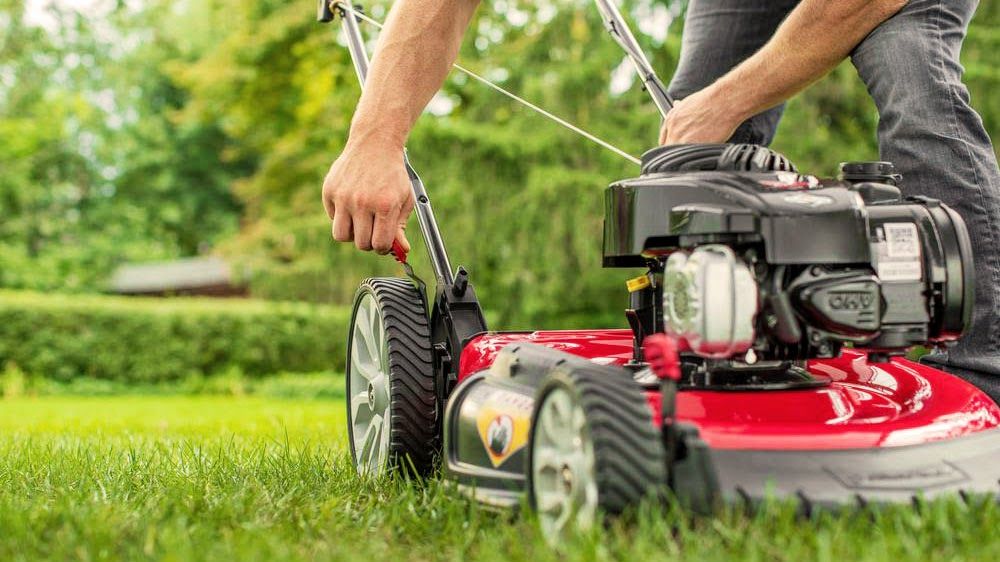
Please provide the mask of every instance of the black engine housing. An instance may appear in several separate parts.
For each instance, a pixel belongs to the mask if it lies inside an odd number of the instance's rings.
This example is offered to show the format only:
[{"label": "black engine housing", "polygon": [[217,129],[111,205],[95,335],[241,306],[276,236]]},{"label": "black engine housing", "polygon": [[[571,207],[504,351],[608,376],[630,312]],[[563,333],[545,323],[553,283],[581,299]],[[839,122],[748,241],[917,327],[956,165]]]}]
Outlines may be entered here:
[{"label": "black engine housing", "polygon": [[644,333],[664,330],[661,279],[669,255],[711,246],[726,246],[747,266],[757,285],[757,312],[753,319],[754,351],[760,358],[799,359],[836,355],[845,341],[892,354],[917,345],[957,340],[970,320],[973,297],[973,259],[966,225],[955,211],[936,200],[916,197],[904,198],[896,184],[900,181],[889,163],[849,163],[842,166],[844,180],[824,179],[799,174],[787,158],[760,146],[714,144],[663,146],[644,153],[642,176],[614,183],[607,189],[603,257],[605,267],[649,267],[653,282],[646,296],[633,295],[633,308],[644,302],[654,309]]}]

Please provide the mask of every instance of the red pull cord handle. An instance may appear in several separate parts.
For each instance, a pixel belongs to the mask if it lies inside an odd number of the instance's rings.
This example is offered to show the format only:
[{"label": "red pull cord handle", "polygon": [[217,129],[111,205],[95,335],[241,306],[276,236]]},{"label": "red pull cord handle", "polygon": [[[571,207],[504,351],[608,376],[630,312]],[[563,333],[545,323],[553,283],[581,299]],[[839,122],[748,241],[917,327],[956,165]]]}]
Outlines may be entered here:
[{"label": "red pull cord handle", "polygon": [[652,371],[661,379],[669,379],[675,382],[679,381],[681,377],[680,360],[679,353],[687,347],[683,342],[665,334],[655,334],[646,337],[643,342],[643,352],[646,360],[649,364]]},{"label": "red pull cord handle", "polygon": [[407,260],[407,252],[401,245],[398,240],[394,240],[392,246],[391,251],[397,262],[405,264]]}]

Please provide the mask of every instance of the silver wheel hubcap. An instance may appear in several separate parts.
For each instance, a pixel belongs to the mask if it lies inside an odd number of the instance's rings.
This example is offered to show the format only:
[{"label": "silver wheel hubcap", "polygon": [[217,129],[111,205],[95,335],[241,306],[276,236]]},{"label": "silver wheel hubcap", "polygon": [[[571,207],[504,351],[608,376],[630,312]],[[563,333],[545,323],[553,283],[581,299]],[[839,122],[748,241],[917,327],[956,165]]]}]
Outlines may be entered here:
[{"label": "silver wheel hubcap", "polygon": [[532,451],[532,486],[540,524],[544,535],[549,539],[556,539],[573,525],[582,530],[590,528],[595,522],[598,503],[598,493],[595,477],[593,444],[586,426],[586,419],[582,407],[569,392],[558,387],[546,396],[537,416]]},{"label": "silver wheel hubcap", "polygon": [[390,418],[389,371],[387,339],[375,299],[372,295],[366,294],[358,306],[351,336],[351,353],[348,377],[348,385],[350,396],[350,426],[355,455],[355,463],[359,474],[377,475],[385,471],[389,454]]}]

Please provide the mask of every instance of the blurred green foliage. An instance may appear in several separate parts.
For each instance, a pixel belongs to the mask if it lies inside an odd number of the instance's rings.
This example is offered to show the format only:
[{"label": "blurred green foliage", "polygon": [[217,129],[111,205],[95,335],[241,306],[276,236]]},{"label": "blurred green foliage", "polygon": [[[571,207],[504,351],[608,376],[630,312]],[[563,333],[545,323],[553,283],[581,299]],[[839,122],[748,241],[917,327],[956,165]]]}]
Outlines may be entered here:
[{"label": "blurred green foliage", "polygon": [[210,376],[190,375],[181,380],[146,382],[78,377],[67,381],[59,381],[43,376],[29,376],[12,363],[8,363],[0,372],[0,395],[5,399],[24,397],[63,396],[175,396],[179,395],[287,398],[319,400],[324,399],[343,399],[345,395],[344,376],[331,371],[304,373],[279,372],[263,376],[245,376],[240,369],[230,369],[223,373]]},{"label": "blurred green foliage", "polygon": [[115,382],[149,384],[180,381],[196,387],[204,377],[218,376],[223,384],[244,385],[246,379],[283,372],[310,372],[343,368],[346,342],[344,335],[350,312],[342,308],[299,303],[197,299],[153,299],[74,295],[52,295],[0,290],[0,365],[5,387],[23,387],[29,378],[40,377],[66,382],[79,378],[111,380]]},{"label": "blurred green foliage", "polygon": [[217,123],[178,119],[177,112],[190,103],[189,94],[170,77],[168,67],[197,58],[181,36],[160,28],[168,3],[159,3],[136,13],[122,6],[95,15],[85,10],[78,12],[57,3],[0,0],[0,218],[0,283],[1,287],[73,291],[102,289],[111,270],[119,263],[193,255],[237,230],[241,205],[230,189],[235,178],[253,172],[249,162],[225,157],[229,139]]},{"label": "blurred green foliage", "polygon": [[[222,252],[248,274],[255,297],[347,303],[362,276],[400,273],[393,261],[332,243],[319,196],[323,175],[342,147],[359,90],[338,26],[315,23],[313,0],[203,1],[104,2],[105,11],[84,15],[50,5],[62,26],[50,33],[25,23],[23,2],[0,0],[0,216],[0,286],[69,290],[99,290],[110,268],[123,261]],[[633,272],[600,270],[603,189],[611,180],[636,174],[634,166],[541,118],[461,75],[453,74],[429,114],[422,117],[409,143],[412,160],[428,186],[454,263],[469,266],[493,328],[622,325],[623,281]],[[460,62],[636,155],[655,143],[659,118],[639,87],[609,88],[612,74],[622,83],[622,53],[606,35],[589,0],[493,0],[481,6],[460,55]],[[847,63],[790,103],[775,145],[810,173],[833,174],[839,160],[876,158],[876,112],[853,68]],[[991,132],[1000,131],[999,2],[982,2],[962,54],[973,101]],[[659,22],[659,26],[637,25],[637,36],[666,79],[676,62],[684,0],[630,0],[624,4],[632,21]],[[425,279],[431,277],[419,239],[412,259]],[[364,6],[376,19],[383,19],[390,1],[378,0]]]}]

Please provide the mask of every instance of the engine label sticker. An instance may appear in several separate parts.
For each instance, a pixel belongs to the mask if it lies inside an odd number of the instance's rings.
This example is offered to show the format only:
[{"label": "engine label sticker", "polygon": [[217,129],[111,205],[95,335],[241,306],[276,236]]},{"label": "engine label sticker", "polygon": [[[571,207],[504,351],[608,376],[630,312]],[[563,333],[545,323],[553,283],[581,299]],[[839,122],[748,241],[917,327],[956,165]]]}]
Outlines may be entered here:
[{"label": "engine label sticker", "polygon": [[923,268],[919,235],[916,223],[885,223],[876,229],[876,240],[873,244],[873,253],[876,259],[878,276],[882,281],[897,282],[920,281],[923,277]]},{"label": "engine label sticker", "polygon": [[493,466],[498,467],[526,445],[528,440],[533,406],[533,399],[518,393],[502,390],[493,390],[485,400],[480,408],[476,423],[480,438]]},{"label": "engine label sticker", "polygon": [[920,253],[917,226],[912,223],[887,223],[883,225],[887,247],[887,253],[889,258],[920,258]]}]

